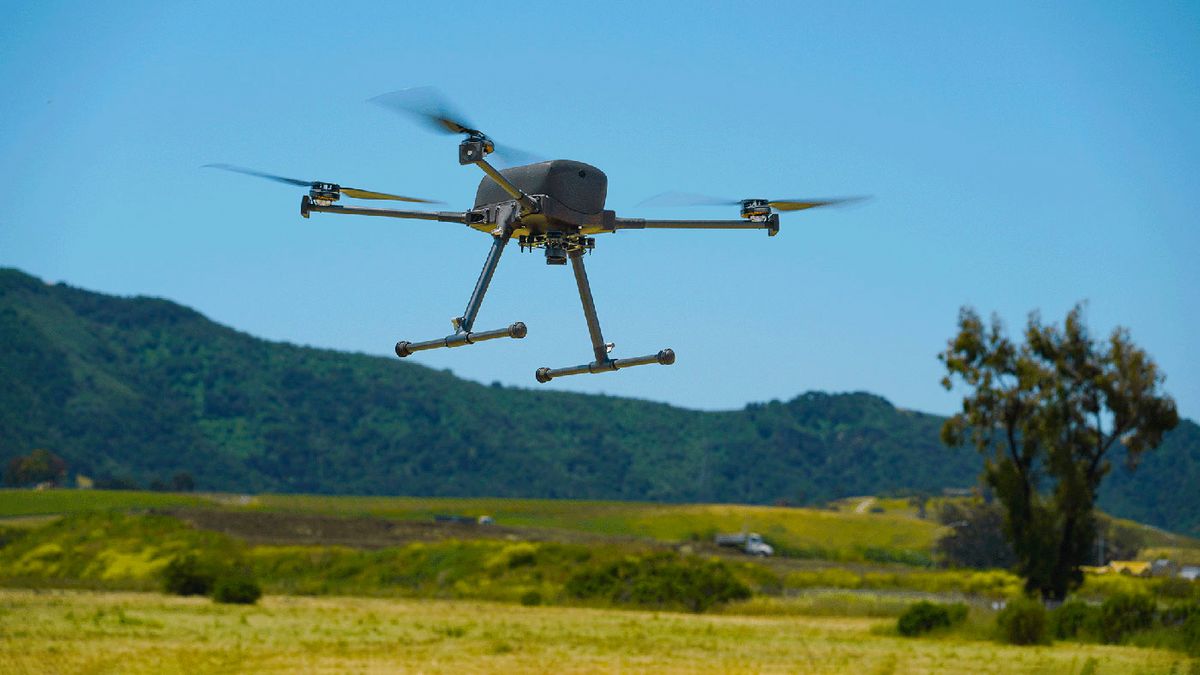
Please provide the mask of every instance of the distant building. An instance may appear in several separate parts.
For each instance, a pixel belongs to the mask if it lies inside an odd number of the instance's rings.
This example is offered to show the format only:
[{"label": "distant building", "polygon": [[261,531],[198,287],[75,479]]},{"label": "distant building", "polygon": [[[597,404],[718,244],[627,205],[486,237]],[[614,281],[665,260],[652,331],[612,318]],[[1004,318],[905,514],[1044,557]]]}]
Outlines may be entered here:
[{"label": "distant building", "polygon": [[1121,574],[1139,577],[1147,577],[1151,575],[1152,563],[1143,561],[1117,561],[1113,560],[1107,565],[1098,567],[1082,566],[1081,570],[1087,573],[1096,574]]},{"label": "distant building", "polygon": [[1200,578],[1200,566],[1184,566],[1180,568],[1178,576],[1190,581],[1194,581]]},{"label": "distant building", "polygon": [[1156,559],[1151,564],[1150,575],[1156,577],[1170,577],[1177,576],[1179,572],[1179,565],[1168,559]]}]

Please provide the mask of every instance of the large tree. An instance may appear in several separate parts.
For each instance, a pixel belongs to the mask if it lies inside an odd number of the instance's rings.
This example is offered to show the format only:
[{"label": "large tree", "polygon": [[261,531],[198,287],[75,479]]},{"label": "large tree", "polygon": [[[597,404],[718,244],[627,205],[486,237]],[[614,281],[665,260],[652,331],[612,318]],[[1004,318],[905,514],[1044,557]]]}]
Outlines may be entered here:
[{"label": "large tree", "polygon": [[959,380],[968,388],[961,411],[945,422],[941,439],[951,446],[972,445],[985,457],[984,479],[1004,506],[1004,527],[1029,593],[1040,593],[1045,600],[1060,600],[1083,581],[1079,566],[1087,561],[1095,538],[1096,522],[1093,509],[1100,483],[1111,467],[1112,454],[1120,447],[1131,470],[1143,453],[1159,445],[1164,433],[1179,423],[1174,401],[1160,390],[1165,377],[1147,354],[1132,343],[1127,329],[1116,328],[1105,342],[1091,339],[1079,305],[1069,312],[1062,327],[1043,324],[1038,314],[1030,314],[1023,344],[1014,344],[1005,334],[1002,324],[995,316],[987,327],[973,308],[960,310],[958,333],[939,357],[948,370],[942,384],[949,390]]},{"label": "large tree", "polygon": [[11,485],[20,485],[47,482],[57,483],[65,477],[67,465],[63,459],[50,451],[43,449],[35,449],[27,456],[21,456],[15,457],[11,460],[5,473],[5,482]]}]

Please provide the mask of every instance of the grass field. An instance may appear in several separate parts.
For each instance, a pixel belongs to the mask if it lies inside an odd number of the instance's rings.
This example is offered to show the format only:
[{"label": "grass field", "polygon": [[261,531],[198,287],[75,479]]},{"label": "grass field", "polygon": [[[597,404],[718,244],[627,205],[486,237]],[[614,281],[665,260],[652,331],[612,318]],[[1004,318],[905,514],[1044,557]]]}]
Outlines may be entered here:
[{"label": "grass field", "polygon": [[207,496],[143,492],[58,490],[41,492],[0,489],[0,518],[73,513],[110,509],[131,510],[208,506],[226,509],[271,511],[429,521],[439,514],[475,516],[491,515],[499,525],[541,528],[677,542],[693,540],[709,543],[717,532],[758,531],[784,551],[803,557],[850,561],[927,555],[940,528],[935,522],[916,519],[904,512],[860,513],[793,508],[738,505],[692,505],[591,501],[473,498],[366,497],[305,495]]},{"label": "grass field", "polygon": [[88,672],[93,673],[185,672],[489,672],[702,671],[840,673],[1020,673],[1197,673],[1200,666],[1177,653],[1151,649],[1073,644],[1031,648],[1009,647],[986,641],[900,638],[891,633],[892,620],[864,618],[765,617],[671,614],[571,608],[524,607],[474,602],[323,598],[268,597],[257,607],[220,606],[207,601],[138,593],[0,591],[0,673]]}]

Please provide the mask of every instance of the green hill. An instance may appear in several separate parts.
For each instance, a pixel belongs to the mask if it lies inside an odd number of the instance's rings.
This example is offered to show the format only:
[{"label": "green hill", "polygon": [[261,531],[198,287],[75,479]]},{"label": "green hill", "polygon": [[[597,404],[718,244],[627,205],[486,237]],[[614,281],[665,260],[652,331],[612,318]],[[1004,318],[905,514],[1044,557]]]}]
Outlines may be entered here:
[{"label": "green hill", "polygon": [[[787,402],[754,403],[739,411],[703,412],[636,400],[475,384],[413,363],[264,341],[214,323],[192,310],[161,299],[114,297],[44,282],[16,270],[0,270],[0,463],[41,446],[65,457],[74,472],[147,484],[184,469],[208,490],[645,500],[675,502],[815,503],[851,495],[972,485],[981,463],[973,451],[947,449],[937,441],[941,417],[899,409],[875,395],[807,393]],[[1131,477],[1116,468],[1101,502],[1112,513],[1183,532],[1200,527],[1200,429],[1186,421]]]}]

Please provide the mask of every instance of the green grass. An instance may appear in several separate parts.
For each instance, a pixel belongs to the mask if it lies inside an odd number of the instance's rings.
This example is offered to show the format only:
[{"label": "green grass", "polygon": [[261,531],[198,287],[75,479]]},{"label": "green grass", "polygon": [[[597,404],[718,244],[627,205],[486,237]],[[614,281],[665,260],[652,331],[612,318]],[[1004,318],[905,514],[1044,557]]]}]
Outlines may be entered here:
[{"label": "green grass", "polygon": [[104,673],[311,672],[647,672],[964,673],[1080,673],[1088,663],[1095,673],[1189,673],[1194,668],[1182,654],[1156,649],[1064,643],[1049,647],[1023,648],[949,636],[938,639],[905,639],[892,634],[894,619],[857,617],[695,615],[552,607],[525,607],[466,601],[429,601],[340,598],[265,597],[256,607],[217,605],[203,599],[132,593],[0,591],[0,673],[81,672]]},{"label": "green grass", "polygon": [[761,533],[785,554],[842,561],[926,562],[938,528],[934,522],[914,518],[903,512],[857,514],[814,509],[739,505],[690,505],[629,502],[483,498],[440,498],[295,495],[260,495],[251,497],[122,491],[76,490],[1,490],[0,495],[0,517],[79,513],[112,509],[129,510],[200,506],[350,516],[370,516],[400,520],[431,520],[437,514],[490,515],[501,525],[532,527],[671,542],[699,541],[710,542],[716,533],[749,530]]},{"label": "green grass", "polygon": [[901,557],[907,554],[926,555],[933,543],[937,524],[898,514],[858,514],[812,509],[739,505],[688,505],[623,502],[477,498],[337,497],[302,495],[260,495],[247,508],[332,514],[362,515],[411,520],[431,519],[435,514],[491,515],[498,524],[568,530],[595,534],[653,539],[666,542],[710,541],[717,532],[738,532],[744,528],[761,533],[785,552],[799,553],[805,557],[855,561],[870,560],[872,553],[881,551]]},{"label": "green grass", "polygon": [[40,491],[21,489],[0,489],[0,518],[9,518],[46,515],[58,515],[108,510],[140,510],[202,505],[208,502],[199,495],[140,491],[70,490],[55,489]]}]

